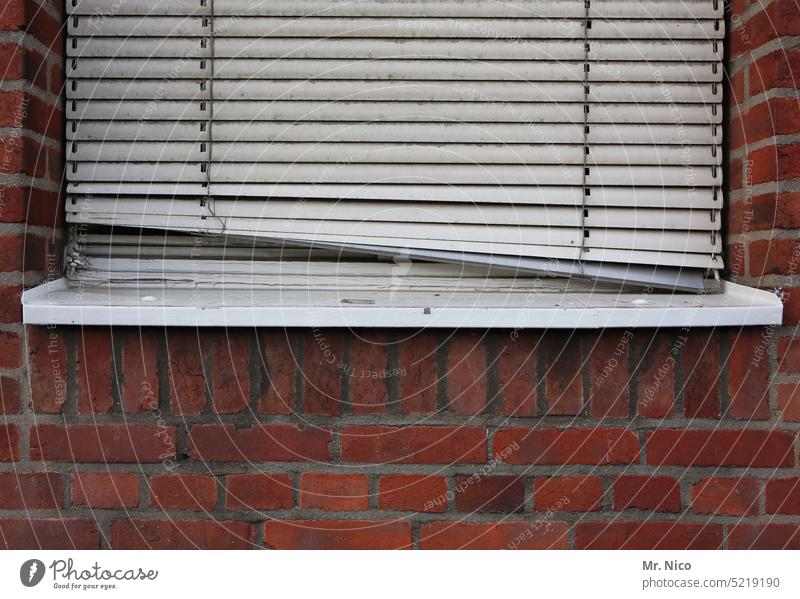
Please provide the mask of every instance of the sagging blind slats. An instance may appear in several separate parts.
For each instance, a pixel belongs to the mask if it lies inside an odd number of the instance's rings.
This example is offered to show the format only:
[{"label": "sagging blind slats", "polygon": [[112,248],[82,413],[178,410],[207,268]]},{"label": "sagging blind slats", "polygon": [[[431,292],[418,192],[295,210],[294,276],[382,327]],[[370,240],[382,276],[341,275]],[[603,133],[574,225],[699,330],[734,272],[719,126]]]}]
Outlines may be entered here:
[{"label": "sagging blind slats", "polygon": [[265,239],[289,244],[466,262],[686,288],[702,288],[704,273],[722,268],[720,234],[723,5],[716,0],[399,1],[133,0],[111,4],[101,0],[68,0],[68,220],[72,222]]}]

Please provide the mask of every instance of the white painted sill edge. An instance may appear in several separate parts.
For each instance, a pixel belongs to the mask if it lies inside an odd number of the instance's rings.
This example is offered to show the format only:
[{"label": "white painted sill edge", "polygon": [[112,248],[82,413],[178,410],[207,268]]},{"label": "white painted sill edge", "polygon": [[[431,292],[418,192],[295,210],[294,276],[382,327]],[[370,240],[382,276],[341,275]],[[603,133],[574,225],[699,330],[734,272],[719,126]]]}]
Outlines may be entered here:
[{"label": "white painted sill edge", "polygon": [[556,292],[516,294],[499,291],[475,291],[444,297],[423,291],[377,291],[348,293],[351,297],[339,297],[328,290],[246,289],[190,289],[150,288],[143,290],[117,287],[99,288],[70,288],[62,278],[25,291],[22,297],[24,323],[32,325],[176,326],[203,327],[332,327],[423,328],[588,329],[643,327],[695,327],[781,325],[783,304],[775,294],[724,281],[720,293],[705,295],[687,294],[626,294],[602,292]]}]

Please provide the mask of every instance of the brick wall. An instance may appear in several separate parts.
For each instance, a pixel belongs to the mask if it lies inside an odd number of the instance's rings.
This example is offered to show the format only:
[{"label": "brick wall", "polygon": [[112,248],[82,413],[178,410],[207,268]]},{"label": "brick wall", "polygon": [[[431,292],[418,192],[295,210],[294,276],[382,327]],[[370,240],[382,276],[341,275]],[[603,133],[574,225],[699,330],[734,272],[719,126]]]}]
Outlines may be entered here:
[{"label": "brick wall", "polygon": [[[56,6],[41,9],[31,1],[10,0],[0,18],[3,83],[0,98],[4,158],[1,240],[4,245],[0,363],[3,416],[0,425],[0,544],[16,548],[340,547],[487,548],[800,548],[800,338],[793,338],[800,315],[800,280],[794,271],[800,218],[800,122],[794,77],[800,60],[800,10],[794,1],[737,2],[732,6],[728,234],[732,276],[741,282],[784,291],[787,309],[785,327],[708,330],[608,330],[604,332],[237,330],[27,328],[19,325],[18,289],[52,275],[48,251],[62,238],[58,202],[61,115],[56,97],[62,81]],[[29,109],[16,111],[24,97]]]}]

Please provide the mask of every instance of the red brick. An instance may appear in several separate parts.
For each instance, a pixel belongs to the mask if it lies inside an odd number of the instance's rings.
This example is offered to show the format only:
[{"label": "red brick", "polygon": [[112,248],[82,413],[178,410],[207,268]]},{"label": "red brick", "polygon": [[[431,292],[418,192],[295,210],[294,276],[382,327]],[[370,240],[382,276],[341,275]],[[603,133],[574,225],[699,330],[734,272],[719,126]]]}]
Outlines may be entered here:
[{"label": "red brick", "polygon": [[217,520],[158,520],[128,519],[113,521],[111,528],[111,548],[116,549],[132,550],[151,549],[159,550],[170,549],[209,549],[213,550],[250,549],[254,546],[256,530],[255,526],[244,522]]},{"label": "red brick", "polygon": [[169,380],[171,410],[177,414],[189,415],[200,414],[206,406],[208,389],[204,368],[201,338],[197,329],[169,329],[167,336],[168,374]]},{"label": "red brick", "polygon": [[21,92],[0,92],[0,127],[9,128],[20,130],[26,126],[26,118],[30,96]]},{"label": "red brick", "polygon": [[[728,145],[731,150],[735,150],[741,148],[749,143],[754,143],[748,140],[748,129],[751,110],[745,110],[743,106],[741,109],[730,116],[729,134],[728,141]],[[741,163],[737,166],[741,169]],[[731,180],[734,176],[731,174]],[[740,187],[734,188],[739,189]]]},{"label": "red brick", "polygon": [[795,0],[776,0],[767,4],[763,10],[755,14],[743,25],[744,33],[736,32],[731,34],[732,41],[742,39],[733,46],[733,56],[737,56],[746,52],[751,51],[771,40],[786,36],[795,36],[800,35],[800,20]]},{"label": "red brick", "polygon": [[[800,70],[800,50],[786,50],[782,49],[763,56],[750,66],[750,95],[756,95],[770,89],[781,88],[793,89],[797,87],[797,74]],[[795,98],[794,103],[798,103]]]},{"label": "red brick", "polygon": [[787,374],[800,374],[800,337],[783,337],[778,340],[777,360],[779,373]]},{"label": "red brick", "polygon": [[509,416],[529,417],[537,415],[537,365],[536,352],[539,341],[538,335],[527,331],[515,331],[509,339],[504,338],[501,342],[501,346],[498,362],[499,388],[502,399],[502,413]]},{"label": "red brick", "polygon": [[0,15],[0,30],[15,30],[22,29],[26,23],[26,7],[23,0],[10,0],[6,5],[3,12]]},{"label": "red brick", "polygon": [[51,69],[50,76],[50,92],[56,95],[60,95],[63,91],[64,79],[64,70],[60,64],[54,64]]},{"label": "red brick", "polygon": [[403,520],[391,521],[357,520],[339,521],[313,520],[283,521],[271,520],[264,525],[264,542],[267,547],[273,549],[302,549],[309,550],[338,549],[342,550],[361,549],[381,550],[386,549],[409,549],[411,545],[411,523]]},{"label": "red brick", "polygon": [[619,511],[630,509],[637,509],[649,511],[676,513],[680,512],[681,504],[681,494],[679,481],[669,476],[646,476],[625,475],[615,478],[613,485],[613,509]]},{"label": "red brick", "polygon": [[251,330],[233,329],[227,329],[222,332],[214,332],[211,338],[212,350],[211,390],[212,400],[212,406],[215,412],[227,414],[244,412],[248,409],[250,390],[250,353],[252,342],[252,334]]},{"label": "red brick", "polygon": [[437,386],[437,371],[436,364],[439,345],[437,338],[433,333],[424,331],[416,333],[400,342],[399,347],[401,376],[400,385],[400,394],[404,414],[435,412],[436,408]]},{"label": "red brick", "polygon": [[102,463],[123,462],[139,463],[164,461],[175,457],[175,431],[173,427],[130,424],[75,424],[64,426],[52,424],[39,424],[31,428],[30,435],[30,459],[37,460],[64,462],[98,462]]},{"label": "red brick", "polygon": [[23,266],[22,261],[24,242],[22,235],[10,234],[12,235],[0,235],[0,253],[4,258],[0,267],[0,272],[8,272],[21,271]]},{"label": "red brick", "polygon": [[505,453],[504,462],[511,464],[624,464],[637,462],[639,458],[639,444],[637,434],[625,428],[571,428],[564,430],[549,428],[519,428],[501,430],[496,433],[494,445],[496,459],[500,459],[500,454]]},{"label": "red brick", "polygon": [[22,290],[19,286],[10,286],[0,285],[0,323],[9,323],[20,322],[22,318],[21,296]]},{"label": "red brick", "polygon": [[800,515],[800,478],[795,477],[791,478],[774,478],[767,481],[766,487],[765,508],[767,513],[772,514],[779,514]]},{"label": "red brick", "polygon": [[278,461],[282,462],[301,461],[329,462],[331,457],[329,446],[332,440],[331,430],[310,427],[302,429],[298,427],[284,424],[266,425],[254,425],[249,428],[237,428],[232,425],[208,424],[192,426],[188,440],[190,456],[195,459],[205,461]]},{"label": "red brick", "polygon": [[514,476],[496,475],[485,476],[477,473],[472,475],[459,475],[456,479],[455,497],[456,509],[461,512],[513,513],[524,511],[524,482],[522,478]]},{"label": "red brick", "polygon": [[18,550],[44,549],[53,550],[91,549],[95,550],[100,549],[100,535],[95,521],[91,519],[72,519],[64,518],[42,519],[26,518],[6,518],[0,519],[0,548]]},{"label": "red brick", "polygon": [[784,549],[782,550],[800,549],[800,527],[795,524],[738,524],[731,527],[728,542],[729,549],[767,550]]},{"label": "red brick", "polygon": [[304,394],[304,413],[315,415],[339,415],[341,411],[342,395],[342,382],[344,363],[344,342],[342,334],[336,331],[330,330],[323,331],[315,328],[306,336],[303,366]]},{"label": "red brick", "polygon": [[299,360],[293,335],[287,331],[269,331],[261,334],[259,341],[260,356],[261,360],[260,369],[261,374],[260,385],[259,412],[271,414],[292,414],[295,410],[296,380]]},{"label": "red brick", "polygon": [[760,490],[758,481],[754,479],[736,478],[711,478],[701,480],[692,487],[692,497],[691,508],[694,513],[737,516],[751,516],[758,514],[758,501]]},{"label": "red brick", "polygon": [[150,501],[151,507],[165,510],[179,510],[202,511],[207,512],[213,510],[216,504],[217,496],[216,481],[212,476],[183,474],[184,475],[160,475],[153,477],[150,481]]},{"label": "red brick", "polygon": [[[733,190],[738,190],[743,188],[743,164],[741,159],[737,158],[733,158],[728,161],[727,184],[728,189]],[[735,130],[737,126],[733,125],[731,129]]]},{"label": "red brick", "polygon": [[678,522],[659,522],[655,521],[641,522],[613,521],[615,522],[584,522],[576,524],[575,533],[575,549],[607,549],[645,550],[718,549],[722,547],[723,532],[720,524],[694,524]]},{"label": "red brick", "polygon": [[56,150],[50,149],[47,153],[47,172],[50,180],[56,183],[61,183],[65,180],[65,176],[63,155],[61,149]]},{"label": "red brick", "polygon": [[22,339],[17,333],[9,332],[0,332],[0,368],[10,369],[19,368],[22,364]]},{"label": "red brick", "polygon": [[42,236],[29,233],[25,235],[24,244],[25,259],[23,266],[23,270],[30,270],[42,272],[45,271],[52,275],[60,272],[63,268],[61,256],[63,249],[61,242],[50,235]]},{"label": "red brick", "polygon": [[650,332],[646,330],[639,330],[634,337],[632,350],[635,356],[632,366],[632,378],[635,382],[638,397],[637,408],[638,415],[645,418],[669,418],[673,412],[675,393],[675,372],[678,344],[673,338],[673,332]]},{"label": "red brick", "polygon": [[31,392],[31,406],[36,414],[58,414],[63,408],[67,400],[67,341],[64,329],[44,327],[29,327],[25,329],[28,347],[28,382]]},{"label": "red brick", "polygon": [[341,458],[345,462],[380,463],[424,463],[441,464],[464,463],[483,463],[487,461],[487,445],[486,430],[481,427],[439,427],[411,426],[403,428],[380,426],[352,426],[341,429]]},{"label": "red brick", "polygon": [[19,432],[16,425],[12,424],[0,424],[0,462],[15,461],[19,459]]},{"label": "red brick", "polygon": [[800,242],[791,239],[777,238],[752,241],[749,246],[750,264],[751,275],[758,277],[770,274],[793,274],[797,267],[798,260],[797,256],[800,256]]},{"label": "red brick", "polygon": [[83,327],[79,332],[76,355],[76,368],[75,377],[76,381],[78,412],[83,413],[109,413],[113,410],[112,383],[116,377],[113,361],[113,357],[110,328]]},{"label": "red brick", "polygon": [[730,0],[730,5],[731,17],[733,18],[734,24],[737,27],[741,26],[738,24],[743,21],[742,13],[756,0]]},{"label": "red brick", "polygon": [[[65,213],[59,192],[45,190],[31,186],[24,187],[14,187],[6,189],[5,197],[6,203],[0,220],[5,220],[9,222],[25,222],[29,225],[35,225],[59,229],[65,227]],[[34,181],[33,186],[38,182]]]},{"label": "red brick", "polygon": [[754,197],[750,202],[741,201],[731,204],[731,229],[735,231],[752,231],[778,229],[800,229],[800,192],[775,192]]},{"label": "red brick", "polygon": [[45,57],[38,51],[31,49],[25,49],[24,54],[24,67],[26,79],[43,91],[48,91],[48,67]]},{"label": "red brick", "polygon": [[307,509],[317,509],[335,511],[349,511],[366,510],[369,506],[369,478],[365,475],[317,473],[302,473],[300,479],[300,507]]},{"label": "red brick", "polygon": [[737,430],[696,430],[663,429],[649,432],[647,439],[647,463],[653,465],[707,466],[776,467],[790,467],[794,465],[793,447],[794,441],[792,433],[783,431]]},{"label": "red brick", "polygon": [[[746,267],[746,248],[745,244],[739,243],[730,243],[727,247],[727,256],[725,257],[731,277],[734,280],[739,277],[747,276]],[[734,202],[733,206],[743,203],[741,202]],[[734,231],[732,224],[731,231]]]},{"label": "red brick", "polygon": [[75,472],[72,476],[72,486],[71,501],[74,506],[86,506],[92,509],[112,509],[133,508],[139,506],[139,479],[136,474],[120,472]]},{"label": "red brick", "polygon": [[57,509],[64,506],[64,484],[60,474],[47,472],[39,473],[3,472],[0,476],[0,509],[24,510],[37,509]]},{"label": "red brick", "polygon": [[730,105],[733,106],[743,103],[745,99],[745,88],[744,81],[745,69],[740,69],[739,71],[730,76],[728,83],[729,95],[728,97]]},{"label": "red brick", "polygon": [[23,30],[28,34],[32,35],[41,42],[55,51],[60,51],[60,43],[59,45],[61,27],[59,22],[47,11],[38,4],[32,0],[8,0],[0,17],[0,30]]},{"label": "red brick", "polygon": [[0,379],[0,414],[4,415],[8,415],[20,413],[22,409],[20,381],[10,377],[2,376]]},{"label": "red brick", "polygon": [[510,549],[567,549],[567,523],[558,521],[509,522],[472,524],[458,521],[422,523],[420,535],[420,548],[432,550],[449,550],[458,549],[481,550]]},{"label": "red brick", "polygon": [[583,358],[581,346],[581,337],[576,333],[549,332],[542,338],[545,379],[545,390],[548,406],[547,415],[576,415],[582,413],[584,404],[582,372]]},{"label": "red brick", "polygon": [[17,80],[24,79],[26,75],[25,68],[25,48],[14,43],[2,43],[0,46],[0,80]]},{"label": "red brick", "polygon": [[602,480],[596,476],[562,476],[558,477],[535,477],[534,482],[534,509],[538,511],[552,511],[585,512],[600,510],[602,505],[603,487]]},{"label": "red brick", "polygon": [[607,330],[589,339],[589,368],[591,385],[590,390],[590,415],[596,418],[626,418],[629,414],[629,359],[630,333],[613,330]]},{"label": "red brick", "polygon": [[756,419],[768,419],[770,415],[769,404],[770,370],[769,357],[770,329],[746,327],[735,331],[729,358],[729,381],[730,413],[734,418],[747,420]]},{"label": "red brick", "polygon": [[734,149],[753,144],[765,139],[781,135],[788,135],[800,132],[800,106],[797,99],[787,98],[772,98],[751,108],[737,117],[732,126],[730,147]]},{"label": "red brick", "polygon": [[442,512],[447,506],[447,485],[444,477],[431,475],[388,475],[380,477],[379,484],[379,501],[381,509],[421,512]]},{"label": "red brick", "polygon": [[0,162],[3,166],[4,174],[23,173],[35,177],[43,177],[46,171],[46,153],[36,141],[31,138],[16,135],[0,137]]},{"label": "red brick", "polygon": [[[24,128],[59,141],[63,138],[64,115],[61,109],[46,102],[33,95],[22,92],[0,92],[0,126],[20,130]],[[43,153],[41,161],[44,167],[45,158]]]},{"label": "red brick", "polygon": [[[729,201],[728,225],[730,233],[748,233],[755,230],[759,230],[760,225],[755,222],[754,206],[753,201],[749,199]],[[727,260],[732,276],[739,277],[747,275],[744,262],[745,245],[741,243],[729,243]],[[773,218],[774,216],[774,206],[773,208]],[[768,226],[764,228],[772,228]]]},{"label": "red brick", "polygon": [[[20,220],[24,220],[30,225],[35,225],[57,229],[64,227],[64,208],[59,193],[55,191],[48,191],[34,187],[24,188],[16,187],[11,190],[22,196],[19,205],[28,211],[22,212]],[[4,214],[8,212],[8,207],[5,208]]]},{"label": "red brick", "polygon": [[783,287],[781,296],[783,303],[783,325],[796,325],[800,324],[800,289],[791,287]]},{"label": "red brick", "polygon": [[486,408],[487,394],[487,365],[485,344],[482,336],[460,332],[454,335],[450,340],[447,358],[447,379],[446,384],[448,408],[455,413],[465,415],[472,415],[481,413]]},{"label": "red brick", "polygon": [[15,222],[25,222],[28,211],[28,200],[29,190],[21,187],[7,187],[0,189],[0,222],[10,223]]},{"label": "red brick", "polygon": [[715,329],[694,329],[687,334],[686,342],[681,349],[682,387],[681,391],[684,408],[684,413],[687,418],[719,418],[721,413],[720,377],[722,372],[722,363],[719,345],[720,334]]},{"label": "red brick", "polygon": [[387,381],[391,374],[388,359],[387,344],[385,336],[381,334],[374,334],[368,337],[363,332],[351,336],[351,340],[349,364],[349,398],[353,411],[357,414],[382,414],[387,412],[388,393]]},{"label": "red brick", "polygon": [[287,474],[271,474],[259,473],[257,474],[233,474],[227,476],[227,490],[225,500],[225,509],[249,511],[256,510],[274,510],[289,509],[293,507],[293,486],[291,476]]},{"label": "red brick", "polygon": [[780,145],[761,148],[750,153],[749,158],[752,163],[752,183],[756,185],[776,181],[785,181],[797,178],[800,173],[800,145]]},{"label": "red brick", "polygon": [[759,224],[763,224],[763,229],[800,229],[800,193],[787,191],[764,195],[753,198],[753,209],[755,217]]},{"label": "red brick", "polygon": [[158,331],[138,328],[121,328],[114,331],[115,346],[119,348],[122,362],[121,399],[123,408],[126,413],[138,413],[152,411],[158,408],[159,386],[158,372],[160,335]]},{"label": "red brick", "polygon": [[800,422],[800,385],[797,383],[786,383],[777,385],[777,396],[778,410],[781,416],[782,420],[789,422]]},{"label": "red brick", "polygon": [[[55,140],[59,141],[63,140],[64,120],[64,115],[60,108],[49,104],[33,96],[28,96],[27,115],[25,126],[29,129]],[[41,162],[44,163],[44,155],[42,155]]]}]

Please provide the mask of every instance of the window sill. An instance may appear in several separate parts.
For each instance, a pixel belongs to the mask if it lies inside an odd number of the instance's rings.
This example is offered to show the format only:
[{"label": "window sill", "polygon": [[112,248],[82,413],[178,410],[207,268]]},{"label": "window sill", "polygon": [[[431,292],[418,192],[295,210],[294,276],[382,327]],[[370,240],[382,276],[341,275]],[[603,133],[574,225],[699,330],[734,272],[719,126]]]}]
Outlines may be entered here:
[{"label": "window sill", "polygon": [[724,281],[719,293],[703,295],[685,293],[667,294],[644,294],[582,286],[572,291],[569,283],[548,281],[539,288],[522,293],[496,289],[478,289],[444,293],[411,289],[337,292],[321,289],[275,287],[268,289],[199,289],[152,287],[138,289],[130,287],[72,287],[62,278],[23,293],[24,323],[34,325],[189,326],[194,327],[353,327],[516,328],[597,329],[609,327],[698,327],[764,325],[781,325],[783,304],[774,294]]}]

